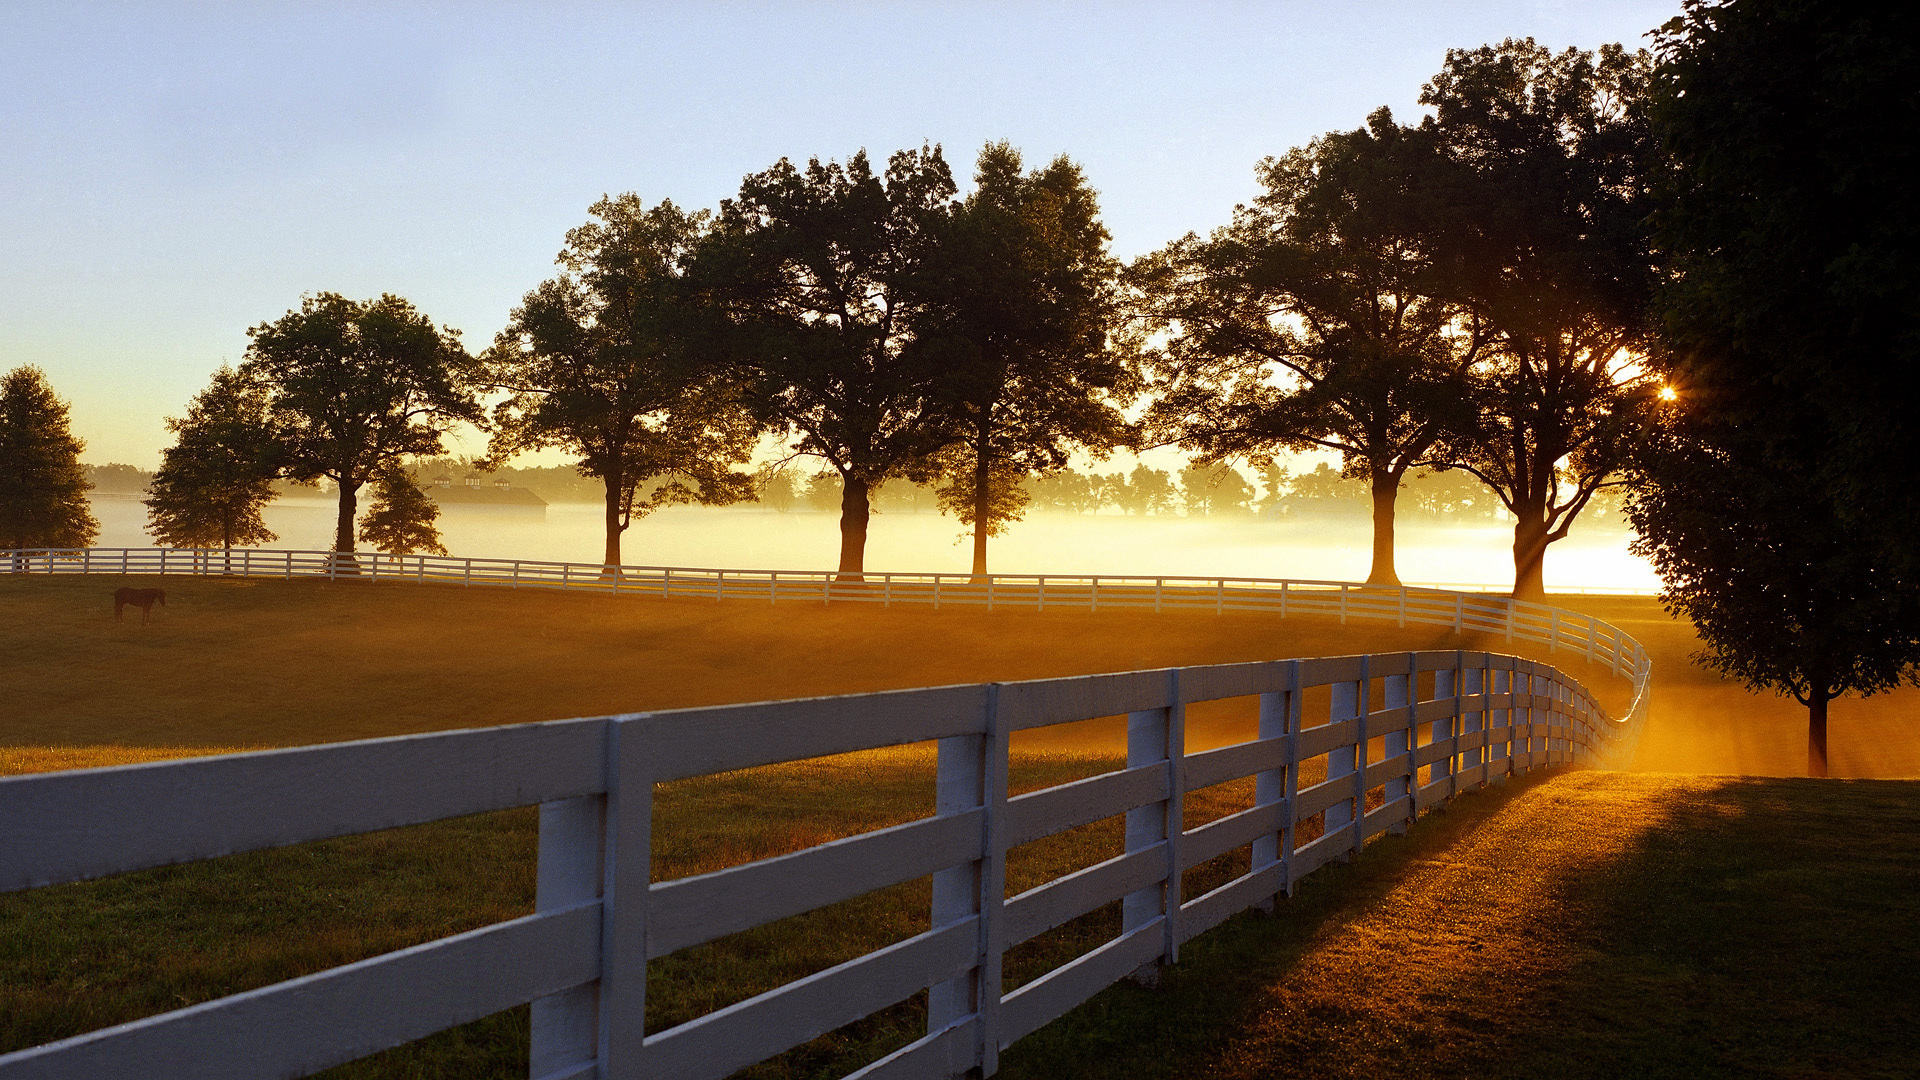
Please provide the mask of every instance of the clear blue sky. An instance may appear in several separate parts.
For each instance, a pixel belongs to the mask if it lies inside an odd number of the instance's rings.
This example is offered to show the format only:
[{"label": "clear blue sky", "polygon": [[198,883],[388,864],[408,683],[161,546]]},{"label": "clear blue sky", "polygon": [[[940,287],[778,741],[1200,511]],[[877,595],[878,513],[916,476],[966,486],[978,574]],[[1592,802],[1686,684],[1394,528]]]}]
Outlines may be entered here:
[{"label": "clear blue sky", "polygon": [[1136,256],[1188,231],[1213,228],[1253,192],[1253,163],[1332,129],[1356,127],[1378,105],[1412,118],[1419,89],[1452,48],[1529,35],[1554,48],[1636,41],[1678,11],[1678,1],[1049,4],[78,4],[14,2],[0,8],[0,369],[34,362],[70,402],[87,461],[157,464],[165,415],[178,415],[218,363],[241,359],[249,326],[283,315],[305,292],[398,293],[483,348],[523,293],[549,274],[562,237],[601,193],[635,190],[645,199],[709,207],[773,161],[941,143],[962,178],[985,140],[1008,138],[1036,163],[1063,151],[1082,163],[1100,193],[1117,255]]}]

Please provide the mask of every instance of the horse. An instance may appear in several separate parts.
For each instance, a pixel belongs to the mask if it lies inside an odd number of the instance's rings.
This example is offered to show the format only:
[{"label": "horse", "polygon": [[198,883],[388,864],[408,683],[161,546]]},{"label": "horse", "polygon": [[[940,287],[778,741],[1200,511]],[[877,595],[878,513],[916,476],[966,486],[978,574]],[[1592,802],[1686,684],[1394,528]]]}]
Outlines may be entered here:
[{"label": "horse", "polygon": [[123,587],[114,591],[114,610],[116,621],[123,621],[123,609],[130,605],[139,607],[142,611],[144,625],[150,615],[151,608],[156,601],[163,607],[167,604],[164,590],[156,589],[139,589]]}]

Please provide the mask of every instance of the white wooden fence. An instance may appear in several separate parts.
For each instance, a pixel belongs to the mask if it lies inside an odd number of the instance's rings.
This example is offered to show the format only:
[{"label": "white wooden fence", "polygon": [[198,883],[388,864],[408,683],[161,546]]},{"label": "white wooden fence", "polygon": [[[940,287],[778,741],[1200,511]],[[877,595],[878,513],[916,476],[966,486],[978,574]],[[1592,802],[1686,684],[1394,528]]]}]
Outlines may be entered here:
[{"label": "white wooden fence", "polygon": [[[851,1075],[872,1080],[994,1073],[1001,1050],[1141,967],[1176,962],[1181,944],[1239,911],[1287,896],[1304,876],[1462,791],[1548,765],[1604,761],[1630,738],[1635,722],[1610,720],[1581,685],[1546,664],[1481,652],[1444,651],[1256,662],[578,719],[0,779],[0,890],[16,890],[530,804],[541,806],[535,914],[187,1008],[0,1057],[0,1078],[301,1076],[531,1001],[533,1078],[695,1080],[726,1075],[929,989],[927,1034]],[[660,782],[837,753],[938,740],[934,816],[697,876],[651,882],[652,795]],[[644,1030],[647,960],[929,874],[934,881],[930,930],[664,1031]],[[1124,713],[1130,730],[1125,768],[1009,798],[1009,737],[1017,731]],[[1007,850],[1083,824],[1125,814],[1126,853],[1006,898]],[[1117,900],[1125,912],[1119,936],[1007,993],[1000,964],[1008,948]],[[1184,716],[1189,703],[1257,698],[1257,738],[1206,752],[1185,753]],[[1182,827],[1185,793],[1249,775],[1256,780],[1252,806],[1193,829]],[[1250,847],[1250,871],[1199,897],[1182,895],[1183,870]],[[1639,647],[1607,627],[1579,647],[1619,668]],[[1299,843],[1300,824],[1318,819],[1320,835]],[[1553,633],[1594,625],[1560,615]],[[1629,674],[1638,690],[1648,674],[1643,660]]]},{"label": "white wooden fence", "polygon": [[1637,642],[1602,620],[1550,606],[1483,593],[1408,586],[1380,586],[1321,580],[1118,575],[986,575],[870,572],[853,581],[833,571],[753,570],[622,565],[615,574],[600,564],[268,549],[95,548],[0,550],[0,571],[48,574],[166,575],[173,574],[432,583],[594,591],[615,594],[770,602],[902,604],[1048,609],[1256,612],[1330,616],[1449,627],[1458,633],[1485,632],[1577,651],[1641,686],[1648,659]]}]

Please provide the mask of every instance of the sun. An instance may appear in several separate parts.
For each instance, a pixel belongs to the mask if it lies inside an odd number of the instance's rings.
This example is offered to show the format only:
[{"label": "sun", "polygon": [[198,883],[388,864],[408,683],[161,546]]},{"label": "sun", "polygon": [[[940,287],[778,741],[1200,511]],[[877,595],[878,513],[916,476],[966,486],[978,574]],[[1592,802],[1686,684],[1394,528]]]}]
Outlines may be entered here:
[{"label": "sun", "polygon": [[1659,390],[1657,395],[1660,400],[1668,402],[1675,401],[1679,396],[1677,390],[1671,386],[1662,386]]}]

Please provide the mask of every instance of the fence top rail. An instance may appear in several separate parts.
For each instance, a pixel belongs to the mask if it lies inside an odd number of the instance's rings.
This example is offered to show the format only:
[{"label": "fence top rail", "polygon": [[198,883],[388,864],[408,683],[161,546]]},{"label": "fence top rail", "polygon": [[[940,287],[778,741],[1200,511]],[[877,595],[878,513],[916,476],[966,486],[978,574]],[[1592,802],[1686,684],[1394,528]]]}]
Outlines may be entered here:
[{"label": "fence top rail", "polygon": [[[991,684],[960,685],[517,724],[0,778],[0,892],[77,880],[606,791],[608,724],[633,725],[647,748],[650,780],[660,782],[987,731]],[[1488,670],[1550,678],[1567,688],[1566,702],[1591,704],[1592,698],[1578,682],[1548,665],[1495,653],[1452,650],[1250,662],[998,683],[997,713],[1011,731],[1202,702],[1438,669],[1422,660],[1443,660],[1465,671]],[[1492,694],[1493,684],[1483,682],[1475,694]]]},{"label": "fence top rail", "polygon": [[[1381,585],[1325,579],[1270,578],[1253,576],[1062,572],[978,575],[951,571],[875,571],[862,571],[864,579],[974,584],[1046,583],[1063,587],[1084,583],[1117,588],[1135,586],[1293,588],[1347,593],[1350,598],[1394,596],[1461,597],[1483,604],[1493,600],[1492,609],[1545,616],[1559,610],[1551,605],[1501,596],[1490,586],[1425,584]],[[122,553],[166,560],[176,556],[200,559],[257,555],[310,557],[327,562],[344,555],[372,560],[386,559],[419,565],[467,568],[548,568],[605,574],[609,568],[605,563],[410,554],[399,557],[378,552],[339,552],[315,549],[250,548],[95,548],[23,548],[5,552],[6,557],[81,559],[91,554]],[[803,579],[823,579],[852,586],[841,571],[791,568],[735,568],[623,563],[611,568],[621,574],[662,574]],[[1607,592],[1584,588],[1569,591],[1584,595],[1647,595],[1644,591]],[[1571,612],[1561,614],[1585,622],[1593,617]]]}]

